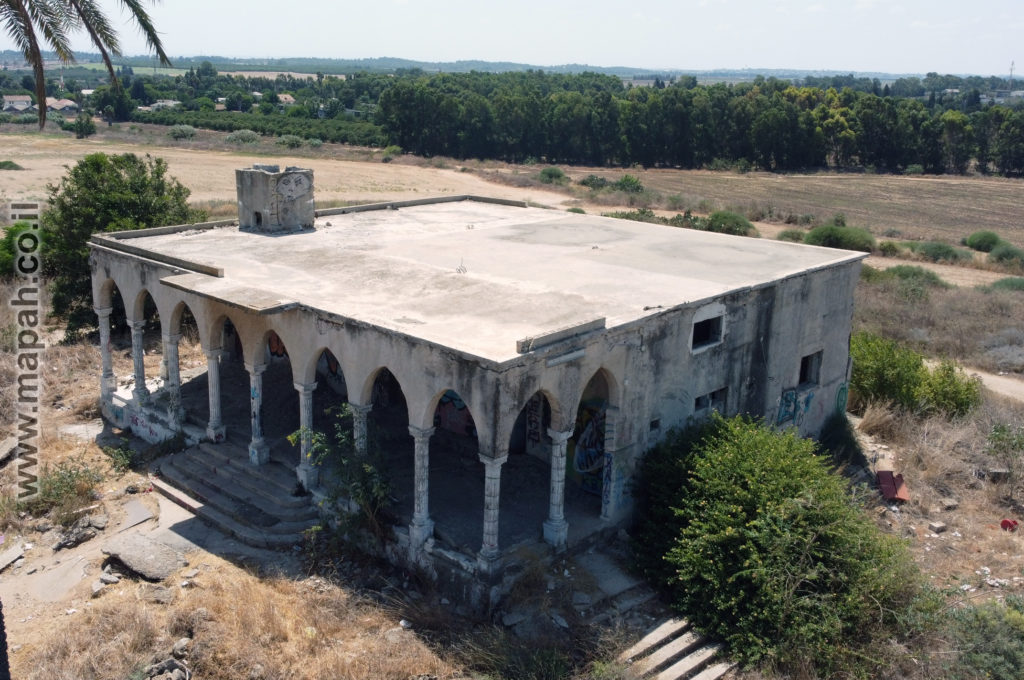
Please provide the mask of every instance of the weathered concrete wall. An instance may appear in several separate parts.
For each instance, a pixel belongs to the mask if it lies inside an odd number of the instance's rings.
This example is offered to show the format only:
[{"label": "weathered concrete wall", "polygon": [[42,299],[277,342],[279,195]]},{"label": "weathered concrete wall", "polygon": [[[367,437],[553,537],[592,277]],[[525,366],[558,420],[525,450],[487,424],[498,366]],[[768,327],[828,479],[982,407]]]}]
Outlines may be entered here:
[{"label": "weathered concrete wall", "polygon": [[236,185],[240,228],[258,233],[275,233],[313,228],[315,220],[313,170],[287,166],[283,172],[275,165],[255,165],[251,168],[236,170]]}]

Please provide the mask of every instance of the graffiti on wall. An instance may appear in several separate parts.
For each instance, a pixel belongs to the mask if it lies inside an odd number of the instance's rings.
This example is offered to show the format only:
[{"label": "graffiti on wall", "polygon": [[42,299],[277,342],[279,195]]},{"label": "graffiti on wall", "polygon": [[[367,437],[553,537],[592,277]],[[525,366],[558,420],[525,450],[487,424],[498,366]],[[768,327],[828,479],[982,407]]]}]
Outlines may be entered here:
[{"label": "graffiti on wall", "polygon": [[848,384],[844,382],[840,384],[836,397],[835,412],[837,415],[841,415],[845,414],[848,400],[849,388]]},{"label": "graffiti on wall", "polygon": [[329,386],[334,392],[347,398],[347,386],[337,358],[329,351],[324,350],[319,357],[317,367],[318,380],[321,380]]},{"label": "graffiti on wall", "polygon": [[601,495],[606,472],[605,431],[606,403],[602,398],[581,403],[577,417],[575,432],[580,434],[570,443],[572,448],[571,455],[572,465],[568,471],[568,477],[586,492]]},{"label": "graffiti on wall", "polygon": [[465,403],[457,393],[448,389],[442,396],[435,411],[434,422],[434,427],[458,434],[476,438],[477,433],[472,416]]},{"label": "graffiti on wall", "polygon": [[787,423],[795,425],[800,425],[805,415],[809,411],[814,398],[814,391],[808,391],[802,394],[795,389],[784,390],[781,396],[776,423],[777,427]]}]

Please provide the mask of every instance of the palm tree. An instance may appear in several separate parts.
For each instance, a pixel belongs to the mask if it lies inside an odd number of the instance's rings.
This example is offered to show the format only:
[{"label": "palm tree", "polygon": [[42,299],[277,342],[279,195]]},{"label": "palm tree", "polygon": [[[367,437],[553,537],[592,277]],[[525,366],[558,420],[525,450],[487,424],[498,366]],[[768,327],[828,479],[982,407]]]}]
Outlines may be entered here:
[{"label": "palm tree", "polygon": [[[0,0],[0,18],[8,35],[22,52],[34,71],[40,128],[44,128],[46,117],[46,96],[44,66],[40,43],[40,34],[45,45],[53,50],[62,62],[69,63],[75,61],[69,42],[69,34],[80,29],[87,30],[94,45],[99,51],[107,67],[113,87],[119,86],[110,56],[121,54],[117,35],[96,0]],[[159,37],[141,0],[120,0],[121,5],[127,9],[145,37],[147,44],[158,56],[162,64],[169,66],[170,62],[164,51]]]}]

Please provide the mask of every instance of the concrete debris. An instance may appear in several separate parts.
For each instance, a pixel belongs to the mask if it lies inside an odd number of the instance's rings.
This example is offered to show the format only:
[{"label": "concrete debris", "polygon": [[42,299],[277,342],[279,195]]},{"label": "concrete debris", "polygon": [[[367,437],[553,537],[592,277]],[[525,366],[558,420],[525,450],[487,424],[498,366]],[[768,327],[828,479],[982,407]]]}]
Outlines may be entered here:
[{"label": "concrete debris", "polygon": [[945,498],[940,501],[943,511],[951,511],[955,510],[959,507],[959,503],[956,499],[950,498]]},{"label": "concrete debris", "polygon": [[177,659],[171,658],[148,666],[145,670],[146,677],[152,680],[191,680],[192,676],[191,672],[183,662]]},{"label": "concrete debris", "polygon": [[174,600],[174,592],[170,589],[164,586],[155,585],[151,585],[143,593],[144,599],[151,602],[161,604],[168,604]]},{"label": "concrete debris", "polygon": [[502,624],[507,627],[513,627],[526,620],[527,616],[520,612],[508,612],[503,615],[501,619]]},{"label": "concrete debris", "polygon": [[123,534],[112,539],[102,548],[102,552],[116,558],[130,570],[151,581],[161,581],[168,578],[176,571],[187,564],[182,554],[166,545],[141,534]]},{"label": "concrete debris", "polygon": [[97,531],[91,524],[90,517],[83,517],[78,520],[69,528],[59,535],[57,542],[53,546],[54,551],[73,548],[93,538],[97,535]]},{"label": "concrete debris", "polygon": [[92,595],[93,599],[94,598],[98,597],[105,587],[106,584],[101,580],[94,581],[91,587]]},{"label": "concrete debris", "polygon": [[120,576],[114,573],[110,572],[104,572],[99,576],[99,581],[107,585],[111,585],[116,584],[120,582]]},{"label": "concrete debris", "polygon": [[568,629],[569,625],[565,618],[557,613],[551,613],[550,616],[553,622],[559,627],[564,629]]},{"label": "concrete debris", "polygon": [[185,637],[178,640],[174,645],[172,649],[172,655],[177,659],[183,659],[187,654],[192,641],[191,638]]},{"label": "concrete debris", "polygon": [[1,572],[17,560],[21,558],[24,552],[24,548],[23,545],[19,544],[12,547],[0,554],[0,570]]},{"label": "concrete debris", "polygon": [[938,521],[934,521],[929,523],[929,530],[937,534],[945,532],[947,530],[947,526],[944,522]]}]

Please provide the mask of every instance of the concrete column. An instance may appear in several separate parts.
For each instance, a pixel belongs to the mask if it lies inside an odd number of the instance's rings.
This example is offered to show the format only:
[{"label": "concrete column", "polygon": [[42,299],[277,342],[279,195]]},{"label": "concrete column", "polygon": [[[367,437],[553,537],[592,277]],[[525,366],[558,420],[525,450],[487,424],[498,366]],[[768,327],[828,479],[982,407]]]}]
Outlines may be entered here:
[{"label": "concrete column", "polygon": [[223,352],[220,348],[212,350],[203,350],[207,358],[208,374],[209,414],[208,426],[206,432],[208,438],[215,443],[224,441],[226,432],[221,419],[220,361]]},{"label": "concrete column", "polygon": [[372,404],[368,405],[364,405],[349,403],[353,418],[353,435],[356,455],[361,456],[366,456],[368,451],[368,416],[372,408]]},{"label": "concrete column", "polygon": [[507,453],[502,456],[493,458],[480,453],[479,457],[485,468],[484,510],[483,535],[482,547],[478,556],[478,564],[481,571],[486,574],[496,574],[499,558],[498,534],[499,526],[500,494],[500,484],[501,468],[508,458]]},{"label": "concrete column", "polygon": [[319,471],[311,457],[311,445],[313,421],[313,393],[317,386],[317,382],[294,383],[294,386],[299,393],[300,421],[300,462],[296,471],[298,479],[305,489],[313,489],[319,482]]},{"label": "concrete column", "polygon": [[113,308],[95,308],[99,323],[100,347],[102,364],[101,387],[101,399],[105,402],[109,402],[116,389],[116,379],[112,367],[112,358],[110,348],[110,316]]},{"label": "concrete column", "polygon": [[414,560],[421,550],[426,540],[432,535],[434,524],[429,515],[429,441],[434,432],[434,428],[421,428],[414,426],[409,426],[409,431],[414,439],[414,514],[409,528],[410,538],[410,559]]},{"label": "concrete column", "polygon": [[567,442],[573,434],[572,430],[560,432],[548,428],[547,433],[551,440],[549,514],[548,518],[543,524],[543,535],[545,540],[557,550],[564,550],[567,544],[568,524],[564,517],[564,508]]},{"label": "concrete column", "polygon": [[168,335],[162,336],[164,360],[167,372],[165,380],[165,389],[168,395],[168,415],[170,427],[180,431],[184,414],[181,404],[179,354],[179,343],[181,338],[180,334]]},{"label": "concrete column", "polygon": [[251,440],[249,446],[250,464],[261,465],[269,462],[269,448],[262,435],[261,415],[263,396],[263,386],[262,375],[267,367],[265,363],[246,367],[250,375],[250,390]]},{"label": "concrete column", "polygon": [[148,399],[149,393],[145,383],[145,376],[144,353],[143,338],[145,325],[145,321],[131,321],[132,347],[132,351],[135,386],[132,392],[137,405],[140,406],[144,405]]}]

